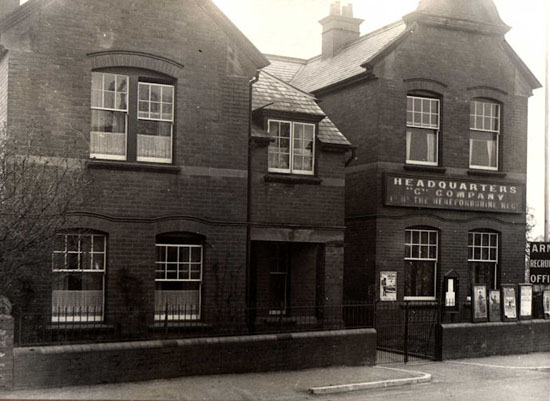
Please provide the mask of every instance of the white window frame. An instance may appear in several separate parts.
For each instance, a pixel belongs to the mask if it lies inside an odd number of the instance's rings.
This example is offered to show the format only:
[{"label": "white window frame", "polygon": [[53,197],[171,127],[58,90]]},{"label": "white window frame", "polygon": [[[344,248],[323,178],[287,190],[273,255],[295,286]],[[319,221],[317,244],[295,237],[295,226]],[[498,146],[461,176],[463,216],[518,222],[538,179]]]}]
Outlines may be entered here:
[{"label": "white window frame", "polygon": [[[493,288],[497,288],[497,282],[499,251],[499,234],[497,233],[485,231],[471,231],[467,234],[473,236],[472,244],[470,244],[470,238],[468,238],[468,262],[472,262],[493,263]],[[475,236],[481,236],[481,245],[475,245]],[[480,257],[475,259],[475,250],[480,249]],[[488,258],[483,258],[483,249],[487,249]],[[495,250],[495,258],[491,258],[491,250]],[[491,245],[491,238],[494,238],[494,246]],[[486,239],[486,245],[484,239]]]},{"label": "white window frame", "polygon": [[[267,124],[269,133],[270,122],[274,122],[281,123],[285,123],[290,125],[289,149],[289,168],[285,169],[270,167],[269,164],[269,146],[268,149],[268,172],[286,173],[293,174],[310,175],[314,175],[315,169],[315,156],[316,128],[315,124],[300,122],[296,122],[288,120],[268,119]],[[311,171],[307,170],[298,170],[293,168],[294,160],[294,133],[296,124],[307,126],[311,126],[313,130],[312,147],[312,167]]]},{"label": "white window frame", "polygon": [[[139,135],[136,131],[136,160],[142,162],[171,163],[173,159],[173,135],[174,117],[175,87],[176,86],[172,85],[153,83],[146,81],[138,81],[137,104],[137,120],[167,122],[171,122],[170,135],[170,158],[142,157],[138,156],[138,146],[137,144],[139,140],[138,135]],[[160,88],[167,87],[172,89],[171,117],[170,119],[158,118],[154,118],[150,117],[151,113],[149,109],[149,117],[142,117],[140,115],[139,105],[140,101],[139,91],[141,86],[149,86],[149,105],[151,102],[151,92],[150,88],[153,86],[162,87]],[[165,104],[162,100],[162,96],[161,94],[160,105],[160,115],[162,118],[162,105]]]},{"label": "white window frame", "polygon": [[[88,315],[84,316],[67,316],[63,317],[57,316],[52,312],[51,321],[60,323],[83,322],[95,322],[104,320],[105,306],[105,277],[107,265],[107,236],[103,234],[73,233],[63,233],[56,236],[64,236],[64,250],[60,251],[55,249],[52,253],[52,273],[79,273],[102,274],[102,295],[101,316],[90,318]],[[65,266],[67,266],[67,259],[69,254],[76,254],[78,255],[78,264],[79,268],[75,269],[70,269],[64,268],[60,269],[55,267],[55,254],[65,254]],[[81,255],[85,252],[81,251],[82,237],[91,237],[90,246],[90,268],[81,268]],[[68,236],[78,236],[78,248],[77,252],[68,250]],[[103,254],[103,269],[93,269],[93,255],[99,255]],[[94,237],[103,237],[103,251],[94,251]]]},{"label": "white window frame", "polygon": [[[495,150],[496,166],[481,166],[472,164],[473,140],[470,134],[469,143],[469,168],[474,169],[488,170],[497,171],[499,168],[499,149],[500,143],[501,121],[501,108],[500,104],[493,101],[485,100],[481,100],[471,100],[470,105],[470,131],[474,131],[492,134],[495,138]],[[484,105],[496,106],[497,114],[496,119],[498,127],[496,130],[489,127],[485,127],[485,118],[495,119],[495,117],[488,115],[487,117],[484,113],[485,109]],[[477,117],[482,117],[482,127],[477,126]],[[477,113],[479,103],[484,106],[481,107],[481,114]],[[474,114],[471,114],[472,104],[474,109]],[[472,125],[472,116],[474,124]]]},{"label": "white window frame", "polygon": [[[200,320],[202,312],[202,287],[204,258],[204,252],[203,245],[191,244],[175,244],[157,243],[155,248],[164,247],[165,249],[165,255],[168,256],[168,248],[177,248],[177,258],[178,262],[155,261],[155,282],[199,282],[198,296],[199,300],[198,313],[169,315],[167,319],[172,321],[179,320]],[[191,279],[191,270],[189,270],[189,279],[185,279],[179,278],[180,269],[179,268],[180,264],[200,265],[200,279]],[[177,279],[167,279],[167,263],[177,264]],[[185,262],[179,262],[179,253],[181,248],[189,248],[189,261]],[[192,262],[192,248],[200,248],[200,262]],[[156,277],[157,272],[161,271],[156,267],[160,265],[164,265],[164,278],[160,279]],[[154,320],[164,320],[165,318],[164,312],[158,314],[156,310],[155,313]]]},{"label": "white window frame", "polygon": [[[409,255],[405,255],[404,261],[429,261],[434,262],[434,296],[404,296],[404,300],[429,301],[437,300],[437,282],[438,260],[439,233],[437,230],[427,229],[418,229],[412,228],[405,230],[406,236],[405,249],[409,248]],[[413,257],[413,246],[420,247],[419,252],[420,257]],[[428,253],[427,257],[422,257],[421,253],[423,245],[428,247]],[[419,243],[413,243],[413,232],[419,232]],[[422,233],[428,232],[428,243],[424,244],[422,241]],[[436,243],[431,245],[429,239],[431,235],[436,235]],[[430,248],[435,248],[435,258],[430,258]]]},{"label": "white window frame", "polygon": [[[422,96],[407,95],[407,114],[409,113],[408,104],[408,99],[412,99],[413,103],[413,109],[409,111],[413,113],[413,119],[409,122],[408,117],[406,120],[406,163],[419,165],[436,166],[439,164],[439,147],[440,125],[441,118],[440,107],[440,99]],[[409,128],[415,129],[415,128],[427,130],[433,130],[435,133],[435,145],[434,143],[435,158],[435,162],[413,160],[409,158],[410,154],[409,134]],[[437,103],[437,124],[435,125],[430,122],[424,124],[423,118],[426,113],[423,110],[423,100],[427,100]],[[414,99],[421,99],[421,110],[417,111],[421,114],[421,120],[420,124],[414,123],[414,113],[417,112],[414,108]],[[434,113],[428,113],[431,117]]]},{"label": "white window frame", "polygon": [[[124,112],[125,116],[125,136],[124,155],[117,155],[97,153],[92,153],[90,150],[90,158],[104,159],[109,160],[127,160],[128,136],[128,120],[129,108],[130,78],[128,75],[112,73],[108,72],[92,71],[92,82],[94,74],[102,76],[102,84],[104,82],[105,75],[112,75],[124,77],[126,78],[127,85],[126,88],[126,109],[111,108],[101,107],[91,105],[92,110],[108,111],[119,112]],[[93,91],[93,84],[91,87],[91,94]],[[105,92],[103,88],[105,85],[102,85],[102,92]],[[117,92],[115,87],[115,99],[116,101],[116,94]],[[104,132],[95,132],[101,135]],[[104,103],[104,100],[102,96],[102,103]],[[94,131],[90,131],[91,135]]]}]

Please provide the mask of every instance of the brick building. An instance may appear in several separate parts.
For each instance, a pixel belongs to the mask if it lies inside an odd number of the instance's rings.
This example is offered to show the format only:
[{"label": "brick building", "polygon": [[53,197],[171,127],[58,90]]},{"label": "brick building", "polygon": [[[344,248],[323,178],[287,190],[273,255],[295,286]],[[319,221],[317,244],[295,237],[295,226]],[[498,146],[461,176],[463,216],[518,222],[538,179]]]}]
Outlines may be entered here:
[{"label": "brick building", "polygon": [[[256,73],[269,62],[209,0],[165,0],[160,8],[155,1],[30,0],[21,5],[18,0],[2,1],[0,8],[0,40],[3,50],[0,62],[0,119],[15,131],[24,129],[31,118],[49,139],[35,150],[37,155],[55,157],[70,149],[72,159],[86,160],[86,169],[93,181],[88,204],[73,213],[66,228],[57,236],[52,253],[52,280],[41,293],[42,314],[54,324],[72,323],[85,320],[126,327],[130,333],[157,323],[191,321],[201,328],[224,326],[226,314],[234,324],[245,324],[245,306],[258,307],[254,323],[268,323],[269,315],[286,316],[294,306],[315,306],[341,303],[342,289],[344,222],[344,165],[349,144],[316,104],[315,99],[267,73]],[[310,317],[308,323],[317,323],[314,308],[302,312]]]},{"label": "brick building", "polygon": [[322,55],[306,60],[267,55],[272,64],[265,69],[293,85],[318,97],[322,108],[356,148],[355,159],[346,167],[346,239],[344,293],[350,299],[376,301],[436,301],[445,306],[445,319],[470,320],[472,285],[485,286],[487,291],[500,288],[502,284],[524,282],[527,136],[527,99],[541,85],[505,40],[504,35],[510,29],[500,18],[492,0],[421,0],[416,10],[397,22],[360,37],[359,28],[362,20],[353,17],[351,6],[333,5],[329,16],[322,20]]}]

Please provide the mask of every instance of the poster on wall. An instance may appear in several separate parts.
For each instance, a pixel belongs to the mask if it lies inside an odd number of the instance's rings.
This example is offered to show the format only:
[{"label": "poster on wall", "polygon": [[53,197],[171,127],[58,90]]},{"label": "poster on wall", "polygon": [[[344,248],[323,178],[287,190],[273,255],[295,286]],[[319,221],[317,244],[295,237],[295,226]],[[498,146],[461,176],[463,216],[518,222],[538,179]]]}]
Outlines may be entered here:
[{"label": "poster on wall", "polygon": [[394,272],[388,271],[381,271],[380,274],[380,301],[397,301],[397,272],[393,271]]},{"label": "poster on wall", "polygon": [[519,312],[520,310],[519,317],[521,319],[532,319],[532,300],[533,290],[532,285],[528,284],[519,284],[519,299],[520,305]]},{"label": "poster on wall", "polygon": [[502,293],[503,317],[503,321],[512,321],[517,320],[516,298],[515,289],[515,285],[502,285]]},{"label": "poster on wall", "polygon": [[487,321],[488,316],[487,305],[487,291],[485,285],[474,285],[472,297],[473,301],[473,322],[482,322]]},{"label": "poster on wall", "polygon": [[546,290],[544,291],[543,292],[543,304],[544,318],[546,319],[550,319],[550,290]]},{"label": "poster on wall", "polygon": [[501,321],[501,295],[499,290],[489,290],[489,321],[493,322],[497,321]]}]

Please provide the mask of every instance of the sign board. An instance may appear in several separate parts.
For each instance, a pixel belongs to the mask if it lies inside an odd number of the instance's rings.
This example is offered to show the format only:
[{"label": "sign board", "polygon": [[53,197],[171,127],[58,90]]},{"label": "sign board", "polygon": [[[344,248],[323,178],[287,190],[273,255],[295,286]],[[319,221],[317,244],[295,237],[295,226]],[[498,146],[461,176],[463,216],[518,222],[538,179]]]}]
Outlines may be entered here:
[{"label": "sign board", "polygon": [[386,271],[382,271],[380,274],[380,301],[397,301],[397,272]]},{"label": "sign board", "polygon": [[541,284],[550,285],[550,242],[529,242],[530,253],[529,266],[530,284]]},{"label": "sign board", "polygon": [[525,209],[524,199],[525,189],[524,184],[515,184],[484,181],[475,181],[464,179],[421,177],[403,175],[387,174],[385,178],[385,205],[392,206],[464,210],[468,210],[507,213],[524,213]]}]

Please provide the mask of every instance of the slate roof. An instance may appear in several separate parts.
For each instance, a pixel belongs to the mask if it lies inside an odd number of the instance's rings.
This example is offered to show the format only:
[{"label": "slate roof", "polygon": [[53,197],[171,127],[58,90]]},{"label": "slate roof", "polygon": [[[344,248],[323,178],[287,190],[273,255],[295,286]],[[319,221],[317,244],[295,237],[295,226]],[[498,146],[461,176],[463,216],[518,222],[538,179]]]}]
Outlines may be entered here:
[{"label": "slate roof", "polygon": [[268,70],[282,79],[291,75],[290,84],[306,91],[311,92],[331,85],[363,73],[367,70],[361,65],[369,61],[406,32],[406,24],[401,20],[365,35],[349,44],[333,57],[324,59],[319,56],[301,62],[297,59],[283,60],[286,58],[266,56],[276,66]]},{"label": "slate roof", "polygon": [[266,56],[271,64],[264,68],[263,70],[281,79],[286,82],[290,82],[296,74],[307,62],[306,60],[302,59],[282,56],[266,54]]},{"label": "slate roof", "polygon": [[[350,146],[351,144],[337,128],[318,105],[314,96],[298,89],[269,73],[264,70],[260,72],[258,81],[253,86],[253,95],[252,108],[254,112],[260,109],[291,113],[301,113],[315,116],[324,117],[319,123],[319,127],[317,135],[320,142],[339,145]],[[254,125],[252,128],[254,136],[260,137],[264,135],[265,131],[260,127]]]}]

